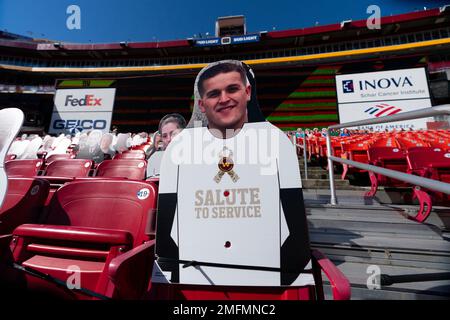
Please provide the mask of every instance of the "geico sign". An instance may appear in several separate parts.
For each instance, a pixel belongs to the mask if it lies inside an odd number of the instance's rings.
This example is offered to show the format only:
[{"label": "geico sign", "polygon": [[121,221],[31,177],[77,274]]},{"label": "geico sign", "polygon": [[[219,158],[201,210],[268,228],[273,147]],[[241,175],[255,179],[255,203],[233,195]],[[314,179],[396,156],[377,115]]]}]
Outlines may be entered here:
[{"label": "geico sign", "polygon": [[53,129],[67,129],[71,128],[86,129],[105,129],[107,124],[107,120],[89,120],[91,119],[83,120],[66,120],[58,119],[60,120],[55,120],[53,123]]},{"label": "geico sign", "polygon": [[97,98],[96,99],[94,95],[85,95],[85,97],[80,99],[74,98],[73,99],[73,95],[67,95],[65,101],[65,106],[68,106],[69,104],[74,107],[77,106],[101,106],[101,102],[102,98]]}]

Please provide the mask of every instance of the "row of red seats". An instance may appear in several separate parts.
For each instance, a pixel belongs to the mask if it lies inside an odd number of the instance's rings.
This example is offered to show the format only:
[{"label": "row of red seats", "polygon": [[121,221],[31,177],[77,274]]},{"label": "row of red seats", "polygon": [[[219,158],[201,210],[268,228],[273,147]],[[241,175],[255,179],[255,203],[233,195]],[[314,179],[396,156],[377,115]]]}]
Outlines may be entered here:
[{"label": "row of red seats", "polygon": [[[373,147],[368,149],[368,163],[374,165],[439,181],[450,183],[450,152],[434,147],[411,147],[405,151],[394,147]],[[413,194],[419,201],[419,210],[414,219],[420,222],[425,221],[432,209],[433,201],[447,206],[450,205],[450,195],[435,191],[421,188],[417,186],[413,186]],[[370,172],[371,190],[365,194],[371,197],[375,196],[378,186],[395,187],[406,187],[410,185],[408,183]]]},{"label": "row of red seats", "polygon": [[147,160],[126,159],[112,160],[104,160],[95,168],[92,160],[76,159],[54,160],[45,166],[41,159],[35,159],[33,160],[12,160],[5,162],[5,170],[9,176],[22,176],[29,177],[41,175],[47,177],[52,180],[64,180],[91,176],[96,177],[102,177],[125,178],[141,180],[145,179]]},{"label": "row of red seats", "polygon": [[0,265],[0,284],[13,286],[24,285],[23,289],[30,291],[44,289],[54,293],[56,297],[77,298],[90,298],[79,291],[75,293],[63,286],[52,286],[45,280],[14,269],[10,267],[13,263],[65,281],[76,273],[81,287],[108,297],[134,299],[140,298],[148,290],[154,256],[155,216],[157,196],[157,187],[153,182],[118,179],[88,179],[69,182],[56,191],[47,211],[43,209],[50,187],[49,182],[41,178],[22,178],[8,178],[8,192],[0,212],[2,233],[14,233],[0,236],[0,251],[2,258]]},{"label": "row of red seats", "polygon": [[[445,130],[427,130],[424,131],[379,132],[368,134],[354,135],[346,137],[331,137],[331,145],[334,156],[339,157],[343,154],[349,159],[348,153],[351,152],[354,159],[358,158],[360,153],[363,157],[367,157],[366,151],[370,147],[395,147],[406,150],[413,147],[430,147],[439,148],[446,151],[450,149],[450,132]],[[320,137],[315,136],[306,138],[307,151],[308,157],[327,158],[326,141],[325,137]],[[303,145],[303,138],[297,137],[297,145]]]},{"label": "row of red seats", "polygon": [[[108,160],[101,161],[103,164],[97,172],[92,172],[91,169],[98,169],[99,165],[92,162],[88,167],[86,160],[80,159],[76,159],[79,161],[69,161],[63,162],[63,160],[75,159],[76,153],[68,153],[64,154],[54,154],[47,157],[43,153],[41,158],[30,160],[7,160],[6,169],[9,175],[31,176],[41,174],[52,176],[62,176],[85,177],[88,172],[91,177],[92,175],[103,176],[110,176],[112,168],[119,167],[123,168],[114,174],[120,174],[116,177],[129,177],[132,179],[141,179],[142,171],[142,165],[146,166],[146,162],[129,162],[131,168],[138,166],[139,172],[133,169],[131,178],[128,174],[131,172],[122,171],[125,167],[125,161],[122,166],[119,163],[109,164]],[[129,150],[115,155],[112,160],[145,160],[146,156],[143,150]],[[62,161],[55,164],[51,164],[56,161]],[[85,169],[90,169],[87,173]]]},{"label": "row of red seats", "polygon": [[[117,160],[105,160],[95,169],[93,169],[93,161],[80,159],[55,160],[51,162],[41,171],[43,165],[43,161],[39,159],[33,160],[13,160],[5,162],[5,169],[9,178],[38,178],[38,180],[46,180],[49,184],[49,189],[45,203],[46,209],[50,204],[55,193],[58,189],[66,183],[74,181],[103,179],[144,180],[146,172],[146,160],[121,159]],[[18,225],[9,223],[7,227],[4,223],[0,227],[0,234],[10,232]],[[158,183],[153,179],[152,182]]]},{"label": "row of red seats", "polygon": [[[379,133],[358,135],[349,137],[331,137],[331,148],[334,156],[412,174],[444,182],[450,182],[450,132],[442,130],[419,131],[390,133]],[[450,199],[448,195],[430,190],[425,190],[413,185],[413,195],[419,199],[419,211],[413,219],[422,222],[428,217],[432,209],[432,203],[436,202],[446,205],[450,205]],[[409,187],[407,183],[369,172],[371,184],[371,190],[365,194],[371,197],[375,196],[378,186],[397,187]],[[306,140],[309,157],[314,157],[325,160],[327,155],[325,137],[313,137]],[[343,164],[342,180],[350,172],[367,172],[364,170]],[[303,141],[297,138],[297,143],[301,145]]]}]

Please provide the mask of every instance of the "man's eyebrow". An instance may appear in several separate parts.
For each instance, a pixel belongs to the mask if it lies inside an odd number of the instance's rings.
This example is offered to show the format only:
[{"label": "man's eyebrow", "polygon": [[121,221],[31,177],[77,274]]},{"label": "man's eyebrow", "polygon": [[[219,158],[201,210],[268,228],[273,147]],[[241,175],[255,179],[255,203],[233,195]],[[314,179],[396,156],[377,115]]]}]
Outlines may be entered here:
[{"label": "man's eyebrow", "polygon": [[[241,87],[241,84],[237,82],[235,83],[230,84],[224,89],[227,89],[237,87]],[[217,93],[221,91],[218,89],[213,89],[211,90],[206,92],[205,94],[208,95],[215,93]]]},{"label": "man's eyebrow", "polygon": [[211,90],[207,92],[206,93],[205,95],[209,96],[213,94],[219,93],[221,91],[217,89],[212,89],[214,90]]}]

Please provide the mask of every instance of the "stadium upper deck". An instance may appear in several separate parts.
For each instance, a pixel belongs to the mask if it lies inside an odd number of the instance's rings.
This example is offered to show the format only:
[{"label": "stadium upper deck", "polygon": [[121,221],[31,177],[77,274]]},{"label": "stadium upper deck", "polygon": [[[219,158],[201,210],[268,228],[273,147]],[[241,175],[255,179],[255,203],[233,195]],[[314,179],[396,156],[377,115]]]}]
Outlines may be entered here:
[{"label": "stadium upper deck", "polygon": [[368,29],[364,20],[293,30],[251,33],[226,45],[223,38],[191,39],[157,42],[94,44],[74,44],[29,38],[0,32],[0,106],[5,107],[13,106],[22,108],[27,114],[29,125],[45,127],[49,124],[56,79],[112,79],[117,89],[112,123],[121,129],[134,131],[155,129],[160,118],[168,112],[178,112],[189,118],[194,79],[199,69],[209,62],[224,59],[240,59],[251,65],[256,74],[259,99],[264,113],[267,119],[281,128],[288,129],[299,127],[318,127],[336,123],[338,119],[334,76],[338,74],[395,69],[423,66],[427,68],[433,101],[437,104],[449,102],[449,86],[447,74],[450,67],[450,11],[448,7],[434,9],[381,18],[380,29]]}]

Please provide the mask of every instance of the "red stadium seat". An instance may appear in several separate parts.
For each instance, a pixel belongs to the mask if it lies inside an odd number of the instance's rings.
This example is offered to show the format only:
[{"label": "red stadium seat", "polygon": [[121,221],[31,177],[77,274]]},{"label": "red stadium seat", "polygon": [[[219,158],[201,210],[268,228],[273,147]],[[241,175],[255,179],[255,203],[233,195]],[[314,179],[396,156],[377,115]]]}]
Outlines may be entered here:
[{"label": "red stadium seat", "polygon": [[45,169],[44,173],[41,177],[46,179],[51,183],[51,187],[46,203],[46,208],[49,204],[56,190],[64,184],[64,183],[72,181],[77,178],[83,178],[88,177],[91,169],[93,165],[93,161],[84,159],[67,159],[63,160],[55,160],[50,163]]},{"label": "red stadium seat", "polygon": [[379,138],[376,138],[371,146],[372,147],[382,147],[401,148],[401,146],[400,146],[395,138],[390,136],[383,136]]},{"label": "red stadium seat", "polygon": [[124,153],[127,154],[125,153],[132,154],[140,154],[144,153],[143,150],[139,149],[135,150],[131,149],[133,150],[127,150],[122,153],[123,155]]},{"label": "red stadium seat", "polygon": [[143,160],[146,158],[145,154],[140,154],[130,153],[132,154],[126,153],[121,153],[123,154],[118,154],[113,157],[114,160],[126,159],[133,160]]},{"label": "red stadium seat", "polygon": [[37,223],[41,214],[43,207],[49,191],[49,184],[46,180],[38,178],[34,179],[34,178],[17,177],[11,178],[8,178],[8,187],[6,196],[2,206],[0,209],[0,234],[6,234],[11,233],[18,226],[25,223]]},{"label": "red stadium seat", "polygon": [[5,163],[5,169],[8,176],[17,176],[32,177],[37,176],[42,167],[43,163],[43,159],[34,159],[32,160],[10,160]]},{"label": "red stadium seat", "polygon": [[143,160],[147,157],[146,156],[143,150],[132,150],[117,154],[113,157],[114,160],[121,159],[139,160]]},{"label": "red stadium seat", "polygon": [[[149,240],[154,237],[157,190],[156,185],[146,182],[117,180],[86,179],[66,184],[57,191],[51,203],[49,213],[45,220],[45,224],[26,224],[19,227],[14,231],[11,252],[13,261],[21,266],[45,273],[64,282],[76,271],[80,275],[80,287],[111,298],[124,297],[131,299],[141,298],[148,286],[154,254],[154,241]],[[68,291],[68,288],[61,288],[41,279],[27,274],[25,280],[29,289],[57,291],[59,296],[66,293],[68,298],[86,298]]]},{"label": "red stadium seat", "polygon": [[[381,167],[406,173],[408,168],[406,159],[406,155],[403,151],[398,148],[394,147],[370,147],[368,150],[368,156],[369,164]],[[404,182],[371,172],[369,172],[369,176],[371,181],[371,190],[364,195],[366,196],[373,197],[376,193],[379,185],[385,186],[396,187],[405,187],[409,185]]]},{"label": "red stadium seat", "polygon": [[88,177],[89,173],[92,166],[92,160],[78,159],[67,159],[65,160],[56,160],[51,162],[46,168],[44,174],[45,176],[60,177],[71,177],[69,178],[78,177]]},{"label": "red stadium seat", "polygon": [[430,143],[431,147],[435,148],[439,148],[443,150],[450,151],[450,139],[440,138],[436,138],[430,141]]},{"label": "red stadium seat", "polygon": [[[439,181],[450,183],[450,153],[439,148],[427,147],[422,148],[410,148],[407,153],[408,169],[409,173]],[[422,223],[430,214],[432,207],[432,198],[436,201],[444,202],[447,206],[449,200],[449,196],[442,193],[415,187],[414,192],[420,203],[420,209],[414,219]]]},{"label": "red stadium seat", "polygon": [[[342,144],[342,152],[341,157],[357,162],[368,163],[368,158],[367,151],[370,146],[370,140],[363,140],[365,141],[360,141],[345,143]],[[345,164],[342,165],[344,169],[342,175],[342,180],[345,180],[346,175],[349,171],[354,172],[364,172],[364,170],[359,169],[351,167]]]},{"label": "red stadium seat", "polygon": [[118,160],[104,160],[98,167],[95,176],[98,177],[121,178],[125,178],[137,180],[145,180],[146,175],[147,160],[127,159],[120,159]]},{"label": "red stadium seat", "polygon": [[48,165],[52,162],[56,160],[73,159],[74,157],[74,155],[69,154],[65,153],[67,154],[55,154],[51,155],[47,158],[45,158],[45,164]]},{"label": "red stadium seat", "polygon": [[407,150],[411,148],[418,147],[430,147],[430,144],[427,142],[417,138],[412,135],[405,135],[397,137],[396,136],[397,144],[401,146],[402,149]]}]

